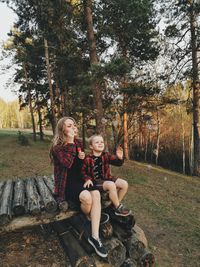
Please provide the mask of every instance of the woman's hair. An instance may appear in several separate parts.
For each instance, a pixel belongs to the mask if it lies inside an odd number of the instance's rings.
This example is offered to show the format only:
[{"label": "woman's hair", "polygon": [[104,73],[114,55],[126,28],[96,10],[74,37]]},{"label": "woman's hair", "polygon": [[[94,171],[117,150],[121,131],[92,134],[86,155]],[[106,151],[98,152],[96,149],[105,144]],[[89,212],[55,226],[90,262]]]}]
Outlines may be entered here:
[{"label": "woman's hair", "polygon": [[62,117],[57,123],[55,131],[55,133],[54,137],[52,141],[52,145],[53,147],[57,145],[63,145],[65,141],[64,130],[64,125],[65,121],[70,119],[71,120],[76,124],[76,121],[71,117]]}]

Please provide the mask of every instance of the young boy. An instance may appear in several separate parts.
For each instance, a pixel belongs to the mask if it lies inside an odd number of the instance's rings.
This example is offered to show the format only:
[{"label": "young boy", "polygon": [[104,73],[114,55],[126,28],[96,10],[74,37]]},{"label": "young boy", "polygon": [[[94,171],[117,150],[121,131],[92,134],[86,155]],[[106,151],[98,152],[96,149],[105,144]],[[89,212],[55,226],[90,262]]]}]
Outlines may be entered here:
[{"label": "young boy", "polygon": [[121,147],[118,147],[116,151],[116,155],[112,155],[104,151],[104,146],[105,148],[103,137],[100,135],[94,135],[90,137],[89,142],[90,148],[92,149],[92,153],[84,159],[82,167],[82,175],[85,182],[83,186],[89,190],[92,189],[99,189],[100,192],[104,191],[108,191],[109,197],[112,203],[113,207],[115,211],[115,215],[122,216],[127,216],[130,214],[130,210],[124,208],[121,202],[127,192],[128,188],[128,183],[123,179],[112,176],[111,173],[109,164],[117,166],[121,166],[123,163],[123,151]]}]

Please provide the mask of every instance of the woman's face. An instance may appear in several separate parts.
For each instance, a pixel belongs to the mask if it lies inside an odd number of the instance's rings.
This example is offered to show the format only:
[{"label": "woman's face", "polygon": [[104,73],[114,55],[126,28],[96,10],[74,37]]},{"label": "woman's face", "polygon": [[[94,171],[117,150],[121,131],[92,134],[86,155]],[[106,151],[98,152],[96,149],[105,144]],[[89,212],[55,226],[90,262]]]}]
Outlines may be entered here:
[{"label": "woman's face", "polygon": [[67,136],[69,132],[73,132],[72,131],[74,132],[74,136],[75,134],[76,136],[77,128],[74,121],[70,119],[66,119],[64,123],[63,128],[64,135],[65,135]]}]

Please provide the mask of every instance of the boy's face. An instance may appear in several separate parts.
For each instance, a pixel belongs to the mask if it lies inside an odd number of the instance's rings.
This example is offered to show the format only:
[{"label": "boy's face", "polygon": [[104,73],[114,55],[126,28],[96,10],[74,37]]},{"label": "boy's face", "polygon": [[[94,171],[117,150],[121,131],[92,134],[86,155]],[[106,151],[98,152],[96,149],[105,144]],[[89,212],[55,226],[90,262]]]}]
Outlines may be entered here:
[{"label": "boy's face", "polygon": [[101,136],[97,136],[93,138],[92,143],[90,147],[91,147],[93,151],[97,152],[101,152],[103,151],[105,146],[104,145],[104,141],[102,137]]}]

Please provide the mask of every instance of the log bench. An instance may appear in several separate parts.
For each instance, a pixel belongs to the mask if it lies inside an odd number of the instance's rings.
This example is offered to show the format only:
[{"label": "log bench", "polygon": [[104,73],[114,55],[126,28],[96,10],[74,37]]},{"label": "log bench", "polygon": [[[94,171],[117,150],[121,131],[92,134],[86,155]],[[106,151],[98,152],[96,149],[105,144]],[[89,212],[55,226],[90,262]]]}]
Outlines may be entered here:
[{"label": "log bench", "polygon": [[108,214],[110,218],[108,222],[101,221],[100,228],[100,236],[104,244],[108,251],[108,258],[102,259],[94,253],[93,249],[87,241],[88,236],[91,232],[91,226],[90,222],[83,214],[76,210],[71,209],[67,202],[62,203],[62,205],[58,206],[53,196],[54,181],[52,176],[41,176],[39,177],[29,177],[25,179],[8,180],[0,182],[0,234],[3,233],[37,225],[47,226],[52,231],[57,234],[59,240],[72,266],[82,267],[89,266],[111,266],[132,267],[136,266],[145,267],[149,267],[154,266],[155,260],[154,255],[149,251],[147,241],[143,231],[139,226],[135,224],[135,220],[132,214],[126,217],[116,216],[110,206],[106,194],[102,198],[102,211]]}]

